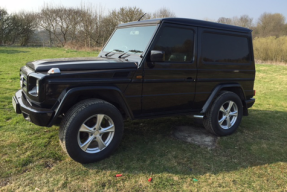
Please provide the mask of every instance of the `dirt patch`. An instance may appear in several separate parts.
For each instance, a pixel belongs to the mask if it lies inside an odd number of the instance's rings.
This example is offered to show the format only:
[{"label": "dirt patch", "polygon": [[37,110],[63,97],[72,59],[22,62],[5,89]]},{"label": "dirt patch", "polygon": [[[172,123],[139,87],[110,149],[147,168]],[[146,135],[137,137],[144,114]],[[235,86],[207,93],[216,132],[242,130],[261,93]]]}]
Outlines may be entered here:
[{"label": "dirt patch", "polygon": [[4,179],[0,180],[0,188],[5,186],[9,184],[10,179],[8,178],[9,179]]},{"label": "dirt patch", "polygon": [[53,168],[54,164],[50,162],[45,162],[45,168],[46,168],[50,169]]},{"label": "dirt patch", "polygon": [[186,142],[192,143],[201,146],[206,147],[211,149],[216,147],[217,146],[217,142],[219,138],[219,137],[213,135],[208,132],[203,128],[202,127],[184,126],[178,126],[174,128],[173,135],[174,136],[177,138]]}]

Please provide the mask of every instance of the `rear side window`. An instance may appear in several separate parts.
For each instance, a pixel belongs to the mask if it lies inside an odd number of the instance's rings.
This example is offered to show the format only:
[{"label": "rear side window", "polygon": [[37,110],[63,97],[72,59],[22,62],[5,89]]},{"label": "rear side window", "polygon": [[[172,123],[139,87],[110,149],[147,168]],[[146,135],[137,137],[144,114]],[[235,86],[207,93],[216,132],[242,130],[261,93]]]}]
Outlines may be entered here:
[{"label": "rear side window", "polygon": [[251,59],[251,57],[249,47],[248,38],[246,37],[241,36],[229,35],[213,33],[208,33],[206,32],[202,34],[202,57],[204,62],[225,63],[249,63]]},{"label": "rear side window", "polygon": [[165,51],[165,61],[176,62],[191,62],[193,58],[194,42],[194,34],[193,30],[189,29],[180,28],[172,27],[164,27],[161,32],[159,38],[155,44],[154,48],[152,49],[157,50]]}]

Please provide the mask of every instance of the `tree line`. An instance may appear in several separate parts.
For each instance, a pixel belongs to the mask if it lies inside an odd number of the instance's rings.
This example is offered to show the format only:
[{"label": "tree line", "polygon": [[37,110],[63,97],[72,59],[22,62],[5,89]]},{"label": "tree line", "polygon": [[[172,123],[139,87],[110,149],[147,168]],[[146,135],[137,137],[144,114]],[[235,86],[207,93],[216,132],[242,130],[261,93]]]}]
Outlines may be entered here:
[{"label": "tree line", "polygon": [[28,13],[22,12],[15,14],[13,14],[9,15],[5,9],[0,9],[0,45],[4,45],[19,44],[23,46],[27,45],[31,39],[37,27],[36,22],[35,23],[36,18],[34,13]]},{"label": "tree line", "polygon": [[[44,5],[40,12],[22,12],[10,14],[4,9],[0,7],[0,45],[11,45],[15,44],[25,46],[34,42],[34,44],[44,44],[46,46],[64,46],[67,44],[73,44],[82,47],[101,47],[107,40],[117,25],[119,24],[138,20],[145,12],[141,8],[135,7],[123,7],[109,11],[108,14],[104,14],[103,8],[99,6],[95,7],[83,4],[78,8],[69,8],[61,6],[52,6]],[[247,15],[243,15],[239,17],[228,18],[224,17],[219,18],[217,22],[245,27],[253,30],[253,38],[262,37],[274,36],[277,38],[281,36],[287,35],[287,24],[283,15],[279,13],[263,13],[255,24],[253,19]],[[153,13],[148,13],[142,18],[143,20],[147,19],[169,17],[176,17],[176,15],[171,11],[165,8],[162,8]]]},{"label": "tree line", "polygon": [[[108,14],[104,14],[103,8],[99,6],[95,7],[82,4],[80,8],[69,8],[61,6],[52,6],[44,5],[40,12],[35,13],[29,12],[23,12],[10,14],[4,9],[0,7],[0,45],[12,45],[14,44],[24,46],[36,44],[46,46],[60,46],[62,47],[67,45],[81,47],[99,47],[103,46],[117,25],[119,24],[138,20],[145,13],[142,9],[135,7],[122,7],[118,9],[111,10]],[[175,14],[171,11],[165,8],[162,8],[153,13],[148,13],[142,18],[143,20],[147,19],[169,17],[175,17]]]},{"label": "tree line", "polygon": [[[111,10],[106,14],[104,10],[101,6],[92,6],[83,4],[77,8],[69,8],[61,6],[44,5],[39,12],[21,12],[10,14],[5,9],[0,7],[0,45],[40,46],[53,46],[66,47],[76,49],[85,47],[92,48],[101,48],[108,39],[118,24],[127,22],[136,21],[146,13],[141,8],[135,7],[122,7],[118,9]],[[283,62],[287,63],[286,48],[287,50],[287,24],[284,16],[279,13],[263,13],[257,21],[247,15],[231,18],[221,17],[215,22],[239,26],[249,28],[253,30],[253,36],[254,52],[256,60],[267,61]],[[141,20],[156,18],[177,17],[170,9],[162,8],[152,13],[147,13]]]},{"label": "tree line", "polygon": [[287,35],[287,23],[285,22],[285,18],[282,14],[278,13],[273,13],[275,14],[269,13],[263,13],[255,24],[253,22],[253,18],[252,18],[247,15],[243,15],[239,17],[235,17],[231,18],[220,17],[217,22],[225,24],[227,24],[239,26],[249,28],[253,30],[253,34],[252,32],[254,38],[259,37],[263,37],[274,36],[277,38],[281,36]]}]

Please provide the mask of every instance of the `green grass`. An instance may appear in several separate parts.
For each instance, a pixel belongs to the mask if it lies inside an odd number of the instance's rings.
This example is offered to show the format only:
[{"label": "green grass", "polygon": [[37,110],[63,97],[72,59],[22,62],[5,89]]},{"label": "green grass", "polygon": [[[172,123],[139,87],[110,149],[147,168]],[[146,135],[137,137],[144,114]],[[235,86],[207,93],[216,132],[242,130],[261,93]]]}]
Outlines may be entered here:
[{"label": "green grass", "polygon": [[[40,127],[24,120],[23,116],[15,114],[10,99],[19,87],[19,68],[29,61],[46,58],[69,57],[82,57],[97,56],[96,52],[84,52],[54,48],[12,48],[0,47],[0,184],[0,191],[138,191],[282,191],[287,190],[287,90],[287,66],[265,65],[256,65],[257,70],[255,87],[256,91],[256,102],[253,108],[249,110],[250,115],[244,118],[238,131],[233,135],[219,139],[218,147],[211,150],[177,140],[171,136],[173,127],[179,125],[193,125],[193,120],[187,117],[177,117],[148,120],[131,121],[125,123],[125,135],[119,148],[113,156],[100,162],[87,165],[77,163],[70,159],[61,149],[58,139],[58,127],[54,126],[50,128]],[[123,177],[116,178],[115,174],[123,173]],[[147,182],[150,177],[154,178],[152,182]]]}]

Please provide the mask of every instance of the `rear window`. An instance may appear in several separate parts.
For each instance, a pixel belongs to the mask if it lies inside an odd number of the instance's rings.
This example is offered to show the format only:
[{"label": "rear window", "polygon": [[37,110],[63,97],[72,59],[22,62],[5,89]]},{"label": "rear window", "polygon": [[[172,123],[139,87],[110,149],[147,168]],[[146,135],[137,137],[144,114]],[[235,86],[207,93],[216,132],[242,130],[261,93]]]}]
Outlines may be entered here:
[{"label": "rear window", "polygon": [[213,33],[208,33],[206,32],[202,34],[202,57],[204,62],[225,63],[249,63],[251,59],[250,51],[249,47],[248,38],[246,37],[241,36],[229,35]]}]

